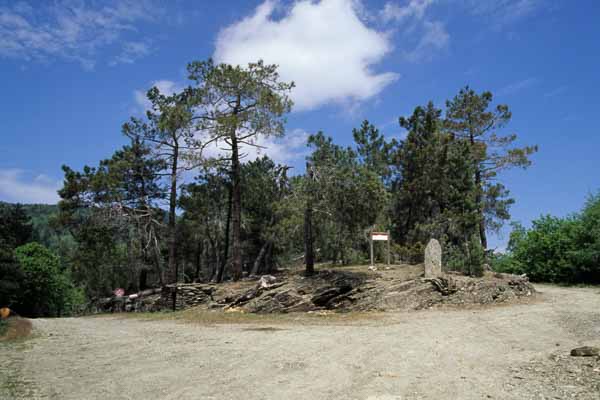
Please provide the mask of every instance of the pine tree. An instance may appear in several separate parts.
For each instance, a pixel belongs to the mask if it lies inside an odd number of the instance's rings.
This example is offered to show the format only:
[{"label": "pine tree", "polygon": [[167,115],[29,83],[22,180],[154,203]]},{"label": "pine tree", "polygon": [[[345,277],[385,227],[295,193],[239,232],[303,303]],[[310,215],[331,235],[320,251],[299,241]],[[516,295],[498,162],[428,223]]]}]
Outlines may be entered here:
[{"label": "pine tree", "polygon": [[206,143],[225,144],[231,152],[227,158],[230,162],[232,188],[232,252],[231,275],[234,280],[241,279],[242,273],[241,221],[242,204],[241,179],[240,146],[246,145],[255,146],[258,136],[281,136],[284,132],[284,115],[291,110],[292,102],[288,96],[289,91],[294,87],[293,83],[285,83],[280,81],[276,65],[265,65],[262,61],[251,63],[244,67],[221,64],[215,65],[211,60],[201,62],[194,62],[188,65],[189,78],[197,84],[194,90],[196,131],[205,134]]},{"label": "pine tree", "polygon": [[537,151],[537,146],[512,147],[517,137],[515,133],[500,137],[499,132],[510,120],[512,115],[507,105],[498,105],[492,110],[491,105],[493,97],[490,92],[476,93],[467,86],[459,92],[453,99],[447,102],[447,109],[445,123],[445,128],[454,138],[466,140],[469,146],[470,154],[473,166],[476,191],[475,202],[479,216],[479,235],[482,247],[487,249],[487,237],[486,230],[497,228],[508,218],[508,207],[512,204],[512,200],[508,199],[508,189],[494,181],[499,171],[512,167],[527,168],[531,163],[529,156]]}]

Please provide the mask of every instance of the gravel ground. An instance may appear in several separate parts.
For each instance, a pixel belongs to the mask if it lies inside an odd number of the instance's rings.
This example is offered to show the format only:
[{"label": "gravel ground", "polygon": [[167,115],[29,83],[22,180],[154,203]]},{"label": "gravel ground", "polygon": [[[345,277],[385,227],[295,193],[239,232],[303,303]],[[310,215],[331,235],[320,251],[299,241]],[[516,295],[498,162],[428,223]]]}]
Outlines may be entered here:
[{"label": "gravel ground", "polygon": [[341,321],[334,318],[326,323],[300,317],[297,321],[274,318],[272,322],[212,324],[122,317],[39,319],[34,321],[34,337],[23,342],[0,345],[0,399],[11,399],[349,399],[389,400],[414,399],[600,399],[600,361],[595,358],[569,357],[569,350],[580,345],[600,346],[600,288],[564,288],[552,286],[535,286],[542,293],[534,303],[463,310],[437,309],[414,312],[378,314],[372,318]]}]

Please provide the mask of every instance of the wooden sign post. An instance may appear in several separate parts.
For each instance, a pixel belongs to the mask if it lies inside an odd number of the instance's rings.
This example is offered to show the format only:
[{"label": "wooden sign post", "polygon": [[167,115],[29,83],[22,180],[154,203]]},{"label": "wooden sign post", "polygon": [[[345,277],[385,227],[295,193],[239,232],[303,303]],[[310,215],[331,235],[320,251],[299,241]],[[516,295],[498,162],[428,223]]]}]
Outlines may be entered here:
[{"label": "wooden sign post", "polygon": [[370,235],[370,254],[371,266],[374,266],[374,260],[373,241],[387,241],[387,262],[388,268],[390,265],[390,235],[389,231],[387,232],[376,232],[372,231]]}]

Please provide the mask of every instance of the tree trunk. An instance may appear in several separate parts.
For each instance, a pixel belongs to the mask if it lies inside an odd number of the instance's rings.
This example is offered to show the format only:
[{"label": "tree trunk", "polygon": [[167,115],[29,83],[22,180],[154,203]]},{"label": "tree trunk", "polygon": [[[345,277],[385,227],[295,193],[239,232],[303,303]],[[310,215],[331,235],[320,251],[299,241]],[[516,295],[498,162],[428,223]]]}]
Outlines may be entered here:
[{"label": "tree trunk", "polygon": [[200,278],[201,265],[201,261],[204,248],[202,240],[198,240],[197,246],[196,249],[195,272],[194,277],[194,282],[198,282]]},{"label": "tree trunk", "polygon": [[142,268],[140,272],[139,281],[138,287],[139,291],[143,291],[143,290],[147,289],[147,272],[148,272],[146,268]]},{"label": "tree trunk", "polygon": [[479,216],[479,222],[478,226],[479,230],[480,241],[483,248],[485,251],[487,248],[487,241],[485,225],[485,221],[483,199],[483,189],[482,182],[481,167],[478,159],[475,155],[475,141],[474,134],[471,132],[469,137],[471,146],[471,153],[473,154],[473,158],[475,171],[475,180],[476,192],[475,201],[477,209]]},{"label": "tree trunk", "polygon": [[276,271],[275,265],[273,261],[273,241],[270,241],[267,248],[265,256],[265,262],[264,260],[265,267],[264,272],[268,274],[272,273],[272,272]]},{"label": "tree trunk", "polygon": [[178,146],[176,143],[173,148],[173,154],[171,167],[170,182],[169,214],[168,221],[168,263],[167,282],[170,283],[177,282],[176,259],[176,216],[177,194],[177,179],[178,157]]},{"label": "tree trunk", "polygon": [[259,269],[262,261],[269,246],[271,240],[267,240],[263,245],[260,250],[258,255],[255,260],[251,273],[251,275],[256,275],[259,273]]},{"label": "tree trunk", "polygon": [[234,132],[231,136],[232,160],[232,202],[231,215],[232,229],[232,250],[231,275],[233,280],[239,280],[242,276],[241,240],[241,190],[239,152],[237,138]]},{"label": "tree trunk", "polygon": [[154,257],[153,257],[157,275],[159,281],[159,285],[162,287],[164,284],[164,280],[163,271],[161,267],[161,257],[159,245],[155,235],[153,235],[153,240],[154,244],[153,249]]},{"label": "tree trunk", "polygon": [[[309,192],[306,206],[304,218],[304,234],[305,256],[305,271],[306,275],[310,275],[314,274],[314,259],[313,240],[312,217],[312,193]],[[308,177],[311,181],[313,177],[312,171],[309,164],[307,164],[307,169]]]},{"label": "tree trunk", "polygon": [[487,240],[486,233],[485,220],[483,200],[483,191],[481,179],[481,172],[477,169],[475,178],[477,190],[476,198],[475,200],[477,205],[479,216],[479,232],[481,244],[484,250],[488,249],[487,248]]},{"label": "tree trunk", "polygon": [[216,278],[216,282],[220,283],[223,279],[224,272],[228,259],[228,254],[230,238],[230,230],[232,211],[232,201],[233,191],[230,185],[228,199],[227,218],[226,216],[225,236],[222,262],[218,262],[218,269]]}]

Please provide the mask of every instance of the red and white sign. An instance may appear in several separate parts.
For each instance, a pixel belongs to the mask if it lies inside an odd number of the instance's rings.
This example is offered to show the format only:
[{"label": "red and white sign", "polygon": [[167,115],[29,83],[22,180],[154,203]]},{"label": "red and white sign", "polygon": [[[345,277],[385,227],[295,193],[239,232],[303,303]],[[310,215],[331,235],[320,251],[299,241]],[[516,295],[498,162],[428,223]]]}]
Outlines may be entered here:
[{"label": "red and white sign", "polygon": [[389,240],[389,234],[386,232],[371,232],[371,237],[373,241],[385,241]]}]

